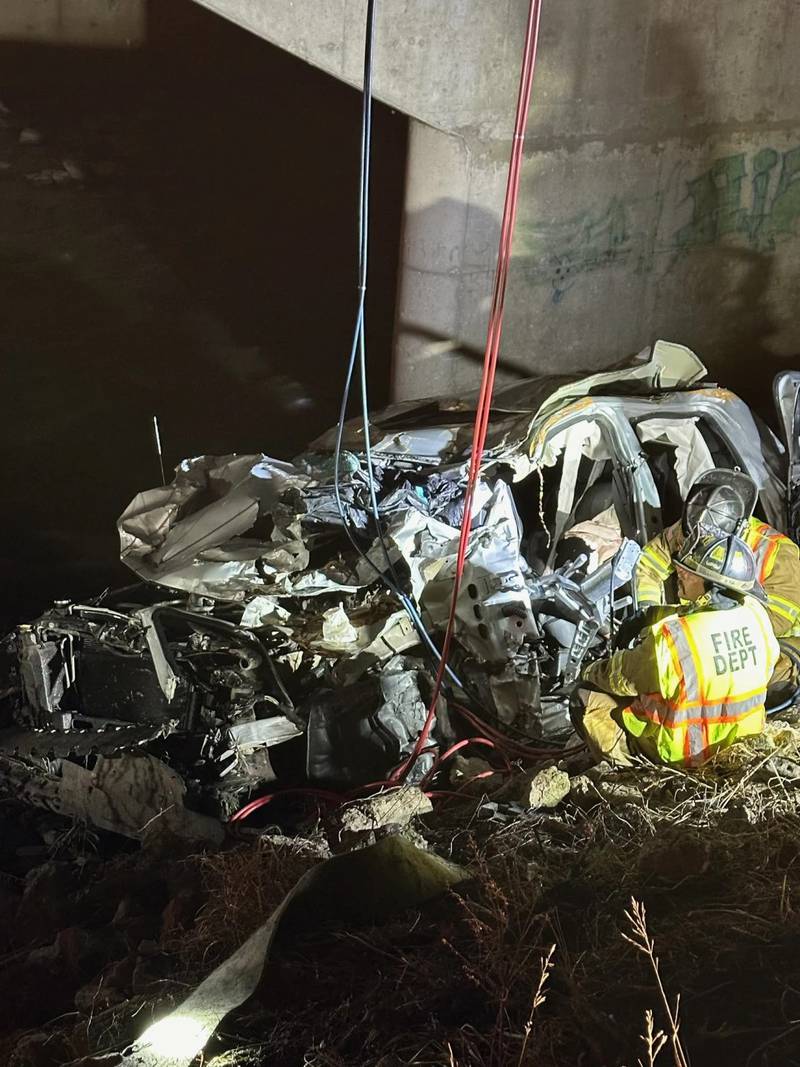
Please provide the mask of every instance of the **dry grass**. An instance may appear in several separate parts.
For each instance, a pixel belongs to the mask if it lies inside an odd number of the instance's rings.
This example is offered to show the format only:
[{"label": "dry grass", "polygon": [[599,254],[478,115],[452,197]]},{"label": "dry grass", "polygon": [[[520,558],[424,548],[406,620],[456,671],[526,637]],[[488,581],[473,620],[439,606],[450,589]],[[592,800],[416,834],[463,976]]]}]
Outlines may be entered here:
[{"label": "dry grass", "polygon": [[306,841],[282,839],[277,844],[272,838],[264,837],[227,851],[203,855],[199,861],[200,889],[204,902],[189,931],[179,931],[162,945],[165,950],[175,954],[182,970],[195,976],[202,976],[231,954],[260,925],[265,921],[303,874],[321,860],[319,848]]},{"label": "dry grass", "polygon": [[349,930],[298,945],[274,967],[261,1004],[241,1026],[260,1047],[251,1060],[324,1067],[418,1064],[474,1067],[638,1064],[653,1067],[667,1058],[677,1067],[724,1063],[761,1067],[791,1067],[800,1062],[800,805],[795,788],[774,772],[800,756],[800,731],[772,723],[765,736],[726,754],[698,775],[650,767],[577,780],[571,802],[554,814],[529,814],[500,829],[482,823],[471,804],[448,806],[429,832],[439,851],[471,866],[476,878],[463,894],[381,927]]},{"label": "dry grass", "polygon": [[[555,813],[530,813],[501,828],[481,822],[474,803],[448,805],[432,822],[428,835],[438,851],[470,866],[475,878],[462,892],[381,925],[298,934],[269,966],[260,997],[227,1025],[216,1051],[230,1050],[212,1064],[244,1067],[269,1061],[299,1067],[400,1067],[407,1064],[455,1067],[605,1067],[620,1064],[655,1067],[668,1060],[676,1067],[726,1063],[755,1067],[800,1067],[800,792],[783,776],[800,757],[800,730],[772,723],[765,736],[724,754],[699,775],[646,766],[633,772],[587,775],[575,781],[571,800]],[[183,966],[205,970],[225,956],[265,918],[315,857],[287,845],[256,844],[203,861],[205,904],[192,931],[175,946]]]},{"label": "dry grass", "polygon": [[647,929],[646,910],[642,903],[632,898],[630,911],[626,911],[625,915],[630,925],[630,934],[622,933],[623,938],[646,957],[652,971],[662,1006],[668,1022],[669,1035],[660,1030],[654,1033],[653,1026],[654,1015],[649,1008],[645,1013],[645,1034],[643,1038],[646,1044],[649,1062],[651,1066],[668,1040],[671,1047],[674,1067],[689,1067],[688,1058],[680,1037],[680,994],[672,1005],[662,982],[659,959],[655,951],[655,943]]}]

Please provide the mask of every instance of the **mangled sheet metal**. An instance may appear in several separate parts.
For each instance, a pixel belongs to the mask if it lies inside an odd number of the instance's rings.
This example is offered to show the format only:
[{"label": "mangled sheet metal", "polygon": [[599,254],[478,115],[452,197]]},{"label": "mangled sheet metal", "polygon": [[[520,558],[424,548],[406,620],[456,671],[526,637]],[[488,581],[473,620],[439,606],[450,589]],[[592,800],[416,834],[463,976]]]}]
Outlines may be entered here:
[{"label": "mangled sheet metal", "polygon": [[[706,372],[702,362],[685,346],[659,340],[651,347],[643,350],[625,366],[599,374],[537,377],[499,389],[493,397],[492,414],[484,455],[484,467],[507,462],[521,478],[530,473],[525,460],[534,427],[556,412],[587,396],[603,393],[641,395],[687,387],[702,379]],[[469,456],[475,413],[475,398],[434,398],[392,405],[370,419],[370,430],[378,462],[382,457],[411,466],[422,461],[433,467],[445,467],[464,463]],[[358,419],[346,424],[343,440],[344,448],[354,454],[362,454],[364,446],[364,428]],[[337,432],[332,429],[312,443],[312,448],[321,452],[333,452]],[[424,447],[416,457],[409,454],[410,430],[418,441],[424,427],[428,432]]]},{"label": "mangled sheet metal", "polygon": [[[474,513],[480,520],[470,538],[456,613],[456,634],[464,648],[483,662],[505,663],[536,630],[526,578],[530,577],[530,568],[521,554],[521,527],[509,485],[499,480],[491,491],[482,481],[475,495]],[[387,540],[396,545],[408,568],[412,591],[436,631],[444,629],[449,613],[459,535],[458,529],[416,513],[409,513],[387,529]]]},{"label": "mangled sheet metal", "polygon": [[[186,460],[177,468],[173,485],[140,493],[119,519],[122,560],[143,578],[179,590],[230,600],[248,599],[257,595],[306,596],[355,591],[371,580],[360,561],[339,559],[334,551],[322,567],[308,567],[310,550],[342,524],[334,495],[332,451],[336,439],[333,431],[314,442],[310,451],[289,464],[260,455]],[[739,399],[718,389],[688,390],[706,371],[696,356],[683,346],[659,341],[626,368],[585,377],[557,387],[558,379],[536,379],[500,390],[495,399],[483,468],[487,480],[505,467],[514,482],[555,463],[560,450],[568,453],[561,476],[558,538],[576,469],[576,453],[634,463],[642,456],[636,433],[620,431],[632,416],[643,423],[642,440],[665,434],[667,424],[689,419],[683,431],[672,426],[670,442],[678,448],[680,489],[703,462],[714,463],[690,413],[701,407],[712,427],[721,426],[735,458],[744,461],[773,511],[780,506],[780,489],[765,462],[759,433],[747,408]],[[400,404],[375,417],[372,425],[374,472],[379,489],[379,512],[388,519],[414,511],[450,526],[459,526],[474,411],[467,401],[431,401]],[[368,529],[369,504],[363,454],[363,426],[347,423],[341,492],[350,526],[356,530]],[[658,494],[646,480],[640,493],[649,506],[658,507]],[[265,538],[253,535],[267,523],[271,530]],[[414,420],[435,425],[414,427]]]},{"label": "mangled sheet metal", "polygon": [[[15,731],[12,756],[47,763],[56,776],[65,762],[135,751],[157,753],[187,784],[186,804],[224,817],[265,786],[289,781],[343,789],[385,778],[410,755],[425,715],[436,665],[429,651],[443,635],[449,611],[475,409],[474,400],[435,400],[398,404],[372,417],[372,471],[366,466],[363,425],[348,423],[339,462],[341,515],[334,484],[334,430],[290,462],[256,454],[183,460],[171,484],[139,493],[119,519],[121,557],[143,582],[141,588],[80,605],[59,604],[5,642],[11,674],[1,722]],[[739,398],[707,382],[698,357],[682,346],[660,341],[627,366],[582,378],[534,379],[501,389],[495,397],[458,601],[448,687],[478,713],[526,738],[560,741],[570,734],[567,691],[586,660],[603,654],[634,607],[629,581],[642,544],[676,518],[687,487],[702,468],[740,466],[755,478],[763,517],[780,528],[786,521],[786,451]],[[428,747],[447,746],[460,736],[441,706]],[[786,410],[797,401],[789,382],[778,397]],[[434,756],[427,751],[416,773],[424,773]],[[378,520],[372,514],[370,472]]]}]

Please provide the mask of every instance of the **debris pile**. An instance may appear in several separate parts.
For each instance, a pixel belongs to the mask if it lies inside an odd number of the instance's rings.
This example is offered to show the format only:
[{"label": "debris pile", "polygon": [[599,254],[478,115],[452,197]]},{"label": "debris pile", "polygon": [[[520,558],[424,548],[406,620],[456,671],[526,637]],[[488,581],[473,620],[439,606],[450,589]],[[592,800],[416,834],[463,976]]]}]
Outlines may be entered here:
[{"label": "debris pile", "polygon": [[[465,489],[472,407],[470,401],[411,402],[372,416],[371,465],[365,457],[363,424],[345,424],[340,444],[332,430],[291,463],[259,455],[196,458],[180,463],[171,484],[138,494],[118,521],[122,558],[142,583],[82,604],[61,602],[8,637],[3,647],[8,669],[0,710],[0,784],[56,811],[72,811],[112,828],[76,797],[82,788],[97,787],[104,760],[154,758],[166,767],[161,781],[138,789],[142,809],[114,828],[131,836],[167,807],[227,819],[260,793],[308,787],[348,796],[376,784],[423,783],[450,771],[468,789],[464,759],[489,761],[473,777],[506,773],[511,763],[533,764],[570,742],[569,696],[584,664],[608,654],[635,607],[630,580],[642,543],[673,519],[694,476],[709,465],[740,466],[752,473],[765,519],[787,528],[787,454],[736,396],[701,381],[705,370],[693,352],[661,340],[625,368],[572,381],[535,379],[498,392],[473,508],[472,531],[456,610],[455,643],[428,747],[411,759],[431,698],[439,640],[447,622]],[[204,836],[197,822],[186,833]]]},{"label": "debris pile", "polygon": [[[792,428],[785,422],[788,452],[734,395],[701,380],[705,369],[687,348],[659,341],[628,367],[572,382],[535,380],[498,392],[475,500],[445,686],[434,702],[439,642],[448,623],[474,407],[467,401],[412,402],[373,416],[369,463],[361,424],[326,435],[290,463],[260,455],[194,458],[178,465],[173,483],[138,494],[119,519],[121,554],[139,581],[84,604],[60,602],[4,639],[0,708],[0,825],[13,843],[0,885],[8,915],[5,998],[12,1028],[1,1051],[14,1067],[107,1063],[155,1067],[165,1036],[181,1030],[183,1067],[202,1049],[209,1063],[490,1065],[630,1062],[663,1046],[658,1028],[716,1062],[747,1047],[752,1064],[784,1063],[796,1029],[794,957],[800,743],[794,722],[770,720],[767,730],[691,773],[642,763],[627,771],[591,766],[572,730],[569,699],[585,665],[621,647],[637,606],[632,575],[643,543],[677,517],[689,486],[708,466],[747,468],[758,488],[760,513],[777,527],[793,530]],[[758,989],[731,1014],[731,973],[758,973]],[[780,411],[791,408],[800,382],[789,376],[777,390]],[[684,996],[680,1018],[658,1000],[661,987]],[[424,748],[419,736],[429,714],[436,717]]]}]

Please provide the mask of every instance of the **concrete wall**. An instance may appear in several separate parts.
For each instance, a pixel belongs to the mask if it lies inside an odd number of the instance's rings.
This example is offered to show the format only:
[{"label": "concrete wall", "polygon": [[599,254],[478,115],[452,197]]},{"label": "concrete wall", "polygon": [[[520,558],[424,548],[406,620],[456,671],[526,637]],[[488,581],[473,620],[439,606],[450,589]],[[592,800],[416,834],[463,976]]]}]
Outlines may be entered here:
[{"label": "concrete wall", "polygon": [[[800,260],[800,4],[789,0],[544,0],[541,44],[530,117],[502,359],[506,375],[602,367],[662,336],[692,345],[721,380],[761,400],[768,393],[770,377],[800,350],[800,328],[795,310]],[[376,91],[412,116],[395,376],[398,397],[461,389],[475,382],[485,329],[527,0],[386,0],[379,8]],[[358,81],[365,0],[294,0],[201,0],[212,7],[347,81]]]},{"label": "concrete wall", "polygon": [[[515,49],[527,9],[517,0],[377,0],[374,81],[375,94],[383,101],[431,125],[449,131],[465,128],[482,129],[489,133],[507,129],[509,118],[503,106],[512,95],[518,72],[508,60],[508,49]],[[231,20],[349,84],[360,87],[362,81],[366,0],[195,0],[203,6]]]},{"label": "concrete wall", "polygon": [[14,40],[42,44],[97,47],[121,47],[140,44],[144,41],[146,26],[146,0],[0,0],[0,41]]}]

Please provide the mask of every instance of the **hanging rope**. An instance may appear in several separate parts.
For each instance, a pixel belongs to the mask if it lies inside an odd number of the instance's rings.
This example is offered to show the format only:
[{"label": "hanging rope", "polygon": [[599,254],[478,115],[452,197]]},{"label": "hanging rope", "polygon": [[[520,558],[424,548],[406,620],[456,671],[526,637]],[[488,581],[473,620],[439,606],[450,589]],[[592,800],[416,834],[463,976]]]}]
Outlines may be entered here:
[{"label": "hanging rope", "polygon": [[530,102],[537,49],[542,0],[530,0],[505,197],[481,382],[474,426],[471,452],[449,614],[433,691],[424,725],[410,756],[392,776],[393,781],[404,780],[427,743],[435,716],[452,642],[458,600],[470,536],[474,495],[479,478],[483,453],[488,429],[501,335],[512,240],[517,208],[525,129]]}]

